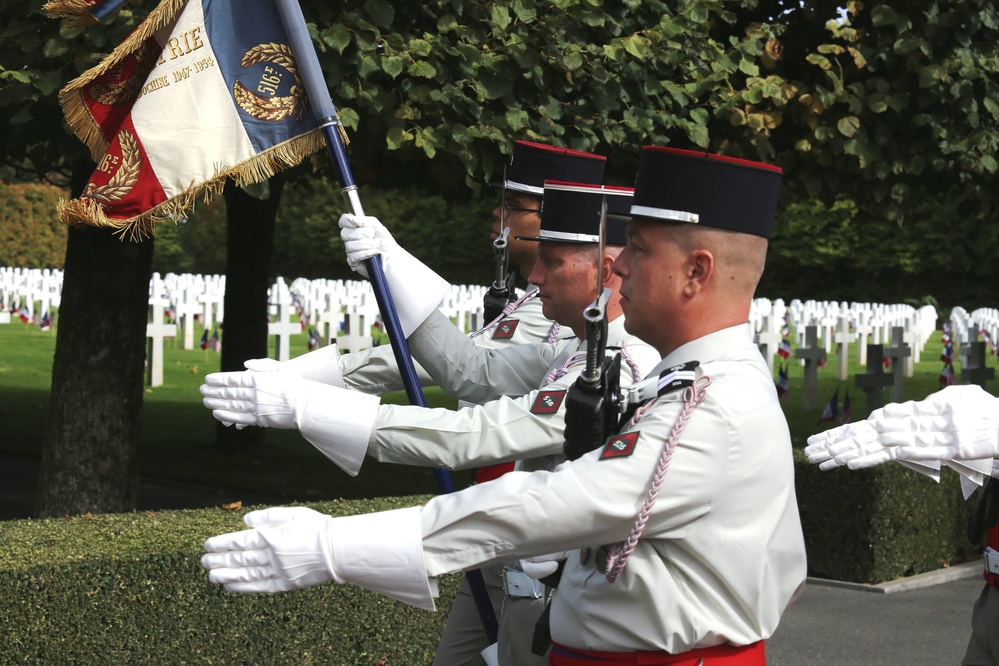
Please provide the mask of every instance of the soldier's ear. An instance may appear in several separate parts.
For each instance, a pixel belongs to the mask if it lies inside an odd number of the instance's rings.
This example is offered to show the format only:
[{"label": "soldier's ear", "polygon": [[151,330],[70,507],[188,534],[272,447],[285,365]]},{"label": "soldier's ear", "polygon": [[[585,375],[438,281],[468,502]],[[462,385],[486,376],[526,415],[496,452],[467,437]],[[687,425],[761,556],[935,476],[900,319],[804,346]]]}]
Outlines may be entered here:
[{"label": "soldier's ear", "polygon": [[714,275],[716,268],[714,255],[708,249],[696,249],[689,254],[686,264],[685,276],[687,280],[684,291],[689,298],[695,296],[707,287]]}]

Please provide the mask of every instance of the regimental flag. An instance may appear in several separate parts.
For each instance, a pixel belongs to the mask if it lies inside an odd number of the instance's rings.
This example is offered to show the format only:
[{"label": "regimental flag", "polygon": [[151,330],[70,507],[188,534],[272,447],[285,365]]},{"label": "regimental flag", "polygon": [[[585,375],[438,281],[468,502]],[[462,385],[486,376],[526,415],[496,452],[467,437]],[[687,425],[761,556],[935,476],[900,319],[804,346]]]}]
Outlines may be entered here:
[{"label": "regimental flag", "polygon": [[228,178],[242,185],[264,180],[324,147],[326,142],[308,110],[304,87],[274,2],[267,0],[165,0],[102,62],[67,85],[59,95],[69,125],[90,150],[98,166],[80,198],[59,203],[60,220],[113,228],[134,239],[149,235],[157,222],[183,215],[201,196],[207,200],[220,192]]},{"label": "regimental flag", "polygon": [[849,392],[847,391],[843,401],[842,411],[839,422],[842,425],[852,422],[852,412]]},{"label": "regimental flag", "polygon": [[209,338],[207,329],[205,329],[200,341],[200,346],[203,350],[208,348],[209,344]]},{"label": "regimental flag", "polygon": [[775,383],[777,392],[779,398],[784,398],[789,392],[789,381],[787,368],[785,365],[781,364],[778,369],[778,376]]},{"label": "regimental flag", "polygon": [[819,420],[820,422],[827,421],[834,421],[838,412],[838,386],[837,388],[822,414]]},{"label": "regimental flag", "polygon": [[939,378],[939,383],[944,387],[956,384],[957,382],[957,377],[952,364],[948,363],[943,368]]},{"label": "regimental flag", "polygon": [[97,23],[116,9],[126,1],[124,0],[52,0],[43,5],[43,10],[49,17],[64,19],[69,26],[83,26]]},{"label": "regimental flag", "polygon": [[[218,329],[215,329],[211,338],[208,343],[208,347],[212,350],[216,352],[220,352],[221,346],[220,335],[219,337]],[[207,335],[207,329],[206,332]]]},{"label": "regimental flag", "polygon": [[47,309],[44,313],[42,318],[39,323],[40,329],[43,331],[47,331],[51,329],[52,319]]},{"label": "regimental flag", "polygon": [[781,342],[777,350],[778,355],[785,359],[789,358],[791,351],[791,345],[790,340],[785,336],[781,341]]}]

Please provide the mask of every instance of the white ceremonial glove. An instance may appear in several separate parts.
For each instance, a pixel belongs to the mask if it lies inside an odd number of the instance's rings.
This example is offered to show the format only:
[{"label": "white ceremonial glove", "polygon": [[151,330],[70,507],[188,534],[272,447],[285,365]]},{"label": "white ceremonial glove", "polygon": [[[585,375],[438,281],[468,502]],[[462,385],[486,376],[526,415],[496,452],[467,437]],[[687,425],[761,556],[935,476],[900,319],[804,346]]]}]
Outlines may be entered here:
[{"label": "white ceremonial glove", "polygon": [[344,387],[342,376],[339,367],[339,353],[336,344],[331,344],[291,359],[287,361],[279,361],[270,358],[250,359],[244,362],[244,367],[248,370],[259,372],[283,372],[331,386]]},{"label": "white ceremonial glove", "polygon": [[355,584],[427,610],[434,610],[435,582],[427,577],[423,554],[419,507],[370,514],[333,518],[304,507],[279,507],[248,513],[243,520],[252,529],[212,537],[205,542],[206,553],[200,561],[209,572],[209,581],[237,593],[263,593],[282,592],[331,582]]},{"label": "white ceremonial glove", "polygon": [[568,557],[570,551],[562,551],[558,552],[519,560],[519,563],[522,571],[528,576],[533,579],[539,580],[553,574],[557,570],[560,563]]},{"label": "white ceremonial glove", "polygon": [[874,411],[866,421],[835,428],[809,438],[805,452],[811,462],[820,462],[821,469],[844,465],[854,469],[869,467],[890,460],[917,462],[991,459],[999,455],[999,400],[975,385],[950,386],[918,402],[894,403]]},{"label": "white ceremonial glove", "polygon": [[345,245],[348,264],[357,272],[369,278],[365,261],[375,255],[380,255],[387,284],[395,305],[404,336],[408,337],[439,305],[451,287],[446,281],[399,245],[377,218],[369,216],[357,216],[347,213],[340,216],[341,237]]},{"label": "white ceremonial glove", "polygon": [[209,581],[235,593],[276,593],[313,586],[333,581],[344,583],[336,574],[332,549],[332,518],[305,507],[279,507],[247,513],[243,521],[253,529],[225,534],[208,539],[203,546],[207,552],[201,559],[202,566],[209,571]]},{"label": "white ceremonial glove", "polygon": [[215,418],[227,425],[236,424],[237,428],[250,425],[283,429],[298,428],[304,438],[351,475],[356,475],[360,469],[378,413],[379,397],[310,381],[290,373],[244,371],[208,374],[200,389],[205,407],[211,410]]}]

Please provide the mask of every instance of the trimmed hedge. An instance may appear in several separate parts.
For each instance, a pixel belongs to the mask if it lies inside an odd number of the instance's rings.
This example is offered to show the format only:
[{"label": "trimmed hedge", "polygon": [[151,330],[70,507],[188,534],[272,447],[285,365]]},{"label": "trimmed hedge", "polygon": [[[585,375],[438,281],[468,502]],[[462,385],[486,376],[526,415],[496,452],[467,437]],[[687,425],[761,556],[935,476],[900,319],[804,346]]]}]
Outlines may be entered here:
[{"label": "trimmed hedge", "polygon": [[[242,511],[208,510],[86,516],[35,521],[0,521],[0,635],[4,636],[3,663],[127,663],[411,665],[430,664],[460,577],[443,577],[437,614],[418,610],[356,587],[330,585],[278,595],[233,595],[210,583],[199,563],[203,541],[211,535],[243,529]],[[812,575],[839,580],[873,583],[936,569],[969,556],[965,527],[975,502],[964,502],[956,474],[946,471],[939,485],[898,465],[884,465],[870,470],[821,472],[796,451],[796,485]],[[335,516],[398,508],[424,502],[426,496],[314,503],[308,506]]]},{"label": "trimmed hedge", "polygon": [[877,583],[938,569],[971,559],[974,549],[967,541],[967,528],[977,495],[964,501],[958,475],[945,467],[939,484],[898,464],[885,464],[863,470],[837,469],[825,472],[805,460],[799,449],[796,453],[796,490],[808,555],[809,574],[821,578],[862,583]]},{"label": "trimmed hedge", "polygon": [[[240,520],[245,511],[204,510],[100,515],[95,517],[0,522],[0,635],[4,635],[3,663],[153,664],[275,664],[414,665],[431,663],[459,579],[456,575],[443,578],[437,613],[428,613],[353,586],[330,585],[278,595],[234,595],[210,583],[199,562],[203,540],[212,535],[246,528]],[[376,500],[309,504],[318,510],[339,515],[410,506],[426,500],[425,496]]]}]

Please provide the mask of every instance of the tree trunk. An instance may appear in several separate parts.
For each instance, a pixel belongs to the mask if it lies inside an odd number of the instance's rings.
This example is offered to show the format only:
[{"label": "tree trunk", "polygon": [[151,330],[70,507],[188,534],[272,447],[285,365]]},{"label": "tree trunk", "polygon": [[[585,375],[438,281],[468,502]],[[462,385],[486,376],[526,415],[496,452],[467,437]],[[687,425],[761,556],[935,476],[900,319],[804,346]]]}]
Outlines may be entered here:
[{"label": "tree trunk", "polygon": [[[221,371],[241,371],[245,360],[267,357],[268,325],[267,294],[270,284],[270,267],[273,250],[276,215],[285,180],[283,176],[279,175],[269,179],[270,195],[266,200],[254,198],[238,187],[227,183],[225,190],[227,229],[227,255],[224,327],[222,335]],[[235,427],[225,427],[219,422],[216,433],[216,445],[221,451],[234,452],[257,448],[263,445],[265,432],[264,428],[248,427],[238,431]]]},{"label": "tree trunk", "polygon": [[[35,513],[39,518],[69,514],[123,512],[136,508],[139,478],[139,452],[146,346],[145,329],[148,317],[148,293],[153,251],[153,239],[138,243],[121,240],[106,229],[87,227],[69,230],[50,397],[50,416],[43,447]],[[79,193],[91,173],[92,164],[77,164],[73,168],[73,193]]]}]

